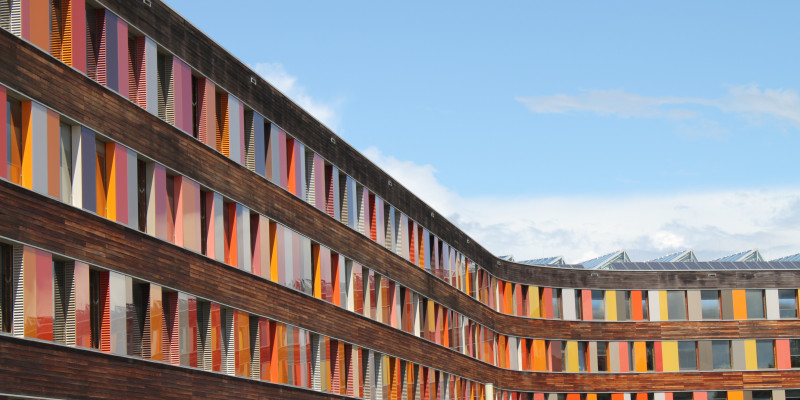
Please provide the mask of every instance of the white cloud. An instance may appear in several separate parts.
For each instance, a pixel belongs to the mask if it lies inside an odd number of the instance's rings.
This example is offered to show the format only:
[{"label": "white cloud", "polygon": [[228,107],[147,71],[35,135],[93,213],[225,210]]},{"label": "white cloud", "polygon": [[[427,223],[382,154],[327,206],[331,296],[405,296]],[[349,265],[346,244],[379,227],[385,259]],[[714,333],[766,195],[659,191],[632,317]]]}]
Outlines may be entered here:
[{"label": "white cloud", "polygon": [[709,259],[752,248],[759,248],[769,259],[800,252],[800,187],[763,190],[735,190],[624,197],[607,196],[527,197],[506,198],[489,196],[473,197],[458,194],[438,181],[434,167],[396,159],[373,147],[363,153],[393,177],[466,232],[495,255],[512,254],[518,260],[563,254],[568,262],[579,262],[619,249],[628,249],[636,260],[645,260],[686,248],[693,248],[701,259]]},{"label": "white cloud", "polygon": [[296,77],[291,75],[287,72],[282,64],[278,63],[256,63],[250,67],[260,75],[272,85],[291,99],[317,119],[333,130],[336,130],[339,122],[339,117],[337,113],[339,102],[328,104],[314,99],[309,95],[304,87],[299,84]]},{"label": "white cloud", "polygon": [[678,120],[700,118],[704,114],[700,111],[702,107],[709,107],[723,112],[742,115],[752,118],[773,118],[780,121],[786,121],[800,128],[800,97],[796,91],[789,89],[761,89],[757,84],[730,86],[727,94],[719,98],[667,97],[646,96],[619,90],[588,90],[575,95],[560,94],[544,96],[533,96],[516,98],[534,112],[546,114],[561,114],[571,112],[590,112],[602,115],[612,115],[625,118],[665,118]]}]

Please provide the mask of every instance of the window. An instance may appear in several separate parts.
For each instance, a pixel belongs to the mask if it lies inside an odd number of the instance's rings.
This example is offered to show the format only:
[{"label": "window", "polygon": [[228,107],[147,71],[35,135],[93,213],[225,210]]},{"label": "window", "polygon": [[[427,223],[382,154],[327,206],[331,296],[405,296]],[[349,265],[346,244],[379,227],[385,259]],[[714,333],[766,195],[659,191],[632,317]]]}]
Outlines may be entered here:
[{"label": "window", "polygon": [[61,200],[66,203],[72,204],[72,190],[73,174],[74,174],[72,162],[73,158],[72,143],[71,126],[63,122],[60,125],[60,158],[60,180],[61,184],[60,193]]},{"label": "window", "polygon": [[655,359],[654,342],[645,342],[646,344],[646,351],[647,367],[647,371],[655,371]]},{"label": "window", "polygon": [[673,400],[692,400],[693,398],[693,392],[673,392]]},{"label": "window", "polygon": [[[209,231],[207,209],[208,206],[207,201],[207,192],[200,189],[200,207],[199,211],[200,215],[200,232],[201,238],[200,242],[201,248],[201,254],[208,256],[208,239]],[[271,267],[269,265],[265,266],[262,266],[262,268],[267,268],[269,271]],[[267,272],[265,276],[269,276],[269,272]],[[261,273],[264,273],[263,269]],[[271,277],[274,279],[277,277]]]},{"label": "window", "polygon": [[697,370],[697,345],[695,341],[678,341],[679,359],[679,368],[681,371],[688,370]]},{"label": "window", "polygon": [[107,217],[107,207],[106,203],[108,190],[108,178],[106,148],[105,143],[96,140],[96,184],[97,214],[104,217]]},{"label": "window", "polygon": [[578,360],[578,371],[587,371],[587,354],[588,356],[587,347],[587,342],[581,341],[577,342]]},{"label": "window", "polygon": [[[132,348],[128,355],[132,355],[146,358],[150,358],[151,351],[150,346],[150,315],[149,311],[150,297],[150,284],[145,282],[133,282],[132,291],[134,314],[132,321],[132,339],[128,341]],[[198,317],[200,314],[200,309],[198,303]]]},{"label": "window", "polygon": [[550,364],[548,369],[553,372],[560,372],[564,370],[563,360],[562,341],[548,341],[548,351],[551,355],[551,358],[548,360]]},{"label": "window", "polygon": [[6,126],[8,134],[7,139],[8,157],[7,161],[9,169],[9,180],[14,183],[21,184],[22,162],[22,151],[23,147],[22,132],[21,103],[9,97],[6,104],[7,110],[7,117]]},{"label": "window", "polygon": [[67,344],[66,329],[66,322],[69,311],[70,291],[71,282],[74,281],[74,270],[71,271],[66,268],[66,263],[62,261],[53,260],[52,264],[53,268],[54,287],[53,340],[58,343]]},{"label": "window", "polygon": [[668,311],[668,320],[687,320],[686,298],[685,291],[667,291]]},{"label": "window", "polygon": [[800,339],[790,339],[790,352],[791,368],[800,368]]},{"label": "window", "polygon": [[102,318],[102,311],[100,299],[101,297],[100,278],[100,271],[96,270],[90,270],[90,315],[91,337],[91,344],[92,348],[100,348],[100,334]]},{"label": "window", "polygon": [[11,0],[0,0],[0,28],[11,31]]},{"label": "window", "polygon": [[145,161],[137,159],[137,197],[138,219],[138,229],[143,232],[146,232],[147,218],[147,208],[148,203],[147,194],[147,165]]},{"label": "window", "polygon": [[800,399],[800,390],[786,390],[785,393],[785,399],[788,400],[796,400]]},{"label": "window", "polygon": [[782,289],[778,291],[779,299],[779,308],[780,318],[797,318],[797,302],[796,297],[797,291],[793,289]]},{"label": "window", "polygon": [[553,319],[561,319],[561,289],[552,288],[552,299]]},{"label": "window", "polygon": [[724,340],[719,341],[712,341],[713,365],[713,369],[731,369],[731,362],[730,341]]},{"label": "window", "polygon": [[707,400],[723,400],[727,399],[727,392],[725,391],[713,391],[711,392],[707,392]]},{"label": "window", "polygon": [[592,318],[594,320],[604,320],[605,318],[604,295],[604,291],[600,290],[591,290]]},{"label": "window", "polygon": [[192,136],[199,139],[200,123],[200,118],[199,102],[200,92],[201,88],[199,87],[200,83],[196,76],[192,75],[191,79],[192,99]]},{"label": "window", "polygon": [[746,296],[747,318],[750,319],[761,319],[765,318],[764,297],[764,290],[746,290]]},{"label": "window", "polygon": [[157,99],[158,117],[173,125],[175,124],[174,103],[174,92],[172,86],[172,57],[159,52],[157,55]]},{"label": "window", "polygon": [[757,369],[771,369],[775,368],[774,345],[774,340],[756,340],[757,360]]},{"label": "window", "polygon": [[[618,311],[617,315],[617,319],[621,321],[627,321],[631,319],[631,291],[622,291],[622,296],[618,295],[617,300],[617,307]],[[618,304],[621,302],[622,300],[622,304]]]},{"label": "window", "polygon": [[752,400],[771,400],[772,395],[772,391],[770,390],[759,390],[757,391],[752,391]]},{"label": "window", "polygon": [[649,315],[648,298],[647,293],[646,291],[642,291],[641,299],[642,307],[643,320],[649,320]]},{"label": "window", "polygon": [[715,290],[701,290],[701,296],[702,318],[705,319],[720,319],[721,315],[719,291]]},{"label": "window", "polygon": [[597,342],[597,360],[598,372],[604,372],[609,371],[608,364],[608,342]]},{"label": "window", "polygon": [[11,332],[12,320],[12,290],[13,286],[12,269],[12,246],[5,244],[0,244],[0,331],[5,332]]}]

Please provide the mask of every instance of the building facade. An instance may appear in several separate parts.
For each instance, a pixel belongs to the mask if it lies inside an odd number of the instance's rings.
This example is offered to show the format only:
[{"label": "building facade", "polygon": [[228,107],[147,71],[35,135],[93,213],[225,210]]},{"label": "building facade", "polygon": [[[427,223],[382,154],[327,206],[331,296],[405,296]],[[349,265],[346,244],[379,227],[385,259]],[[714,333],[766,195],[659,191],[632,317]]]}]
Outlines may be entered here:
[{"label": "building facade", "polygon": [[0,394],[8,397],[486,399],[586,400],[789,399],[800,397],[800,322],[797,303],[800,275],[793,269],[651,270],[599,270],[523,264],[495,257],[159,0],[0,0],[0,149],[0,350]]}]

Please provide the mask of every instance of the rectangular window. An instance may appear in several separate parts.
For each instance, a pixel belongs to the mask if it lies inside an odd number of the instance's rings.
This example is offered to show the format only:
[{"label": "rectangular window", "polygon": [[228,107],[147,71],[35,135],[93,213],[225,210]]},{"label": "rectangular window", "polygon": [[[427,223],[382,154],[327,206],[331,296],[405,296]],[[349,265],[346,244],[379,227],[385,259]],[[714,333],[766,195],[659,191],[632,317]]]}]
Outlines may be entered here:
[{"label": "rectangular window", "polygon": [[800,400],[800,390],[786,390],[785,393],[785,399],[788,400]]},{"label": "rectangular window", "polygon": [[788,342],[790,342],[790,356],[791,368],[800,368],[800,339],[792,339]]},{"label": "rectangular window", "polygon": [[765,318],[764,297],[764,290],[746,290],[746,299],[747,315],[747,319],[761,319]]},{"label": "rectangular window", "polygon": [[553,288],[552,291],[552,299],[553,319],[561,319],[561,289]]},{"label": "rectangular window", "polygon": [[774,340],[756,340],[757,360],[757,365],[758,369],[771,369],[775,368],[774,344]]},{"label": "rectangular window", "polygon": [[0,331],[5,332],[11,332],[12,320],[12,290],[13,286],[12,269],[12,246],[5,244],[0,244]]},{"label": "rectangular window", "polygon": [[758,390],[756,391],[752,391],[752,400],[771,400],[772,396],[772,391],[770,390]]},{"label": "rectangular window", "polygon": [[673,400],[692,400],[693,398],[693,392],[673,392],[672,396]]},{"label": "rectangular window", "polygon": [[[11,13],[12,5],[11,0],[0,0],[0,28],[10,31],[12,30],[11,25]],[[15,34],[17,33],[11,32]]]},{"label": "rectangular window", "polygon": [[713,369],[731,369],[731,360],[730,341],[726,340],[716,340],[712,342],[713,364]]},{"label": "rectangular window", "polygon": [[578,357],[578,371],[587,371],[587,354],[588,356],[587,347],[587,342],[577,341]]},{"label": "rectangular window", "polygon": [[685,291],[667,291],[668,311],[668,320],[687,320],[686,295]]},{"label": "rectangular window", "polygon": [[21,184],[22,162],[23,150],[22,122],[21,103],[8,97],[7,102],[7,130],[8,134],[7,139],[8,157],[7,161],[9,169],[9,180],[14,183]]},{"label": "rectangular window", "polygon": [[562,341],[549,341],[548,344],[549,351],[547,352],[552,355],[549,361],[549,370],[553,372],[560,372],[563,370],[563,366]]},{"label": "rectangular window", "polygon": [[[631,319],[631,291],[623,291],[623,295],[617,298],[618,305],[617,306],[618,312],[617,319],[621,321],[627,321]],[[619,304],[621,299],[624,303]]]},{"label": "rectangular window", "polygon": [[145,161],[137,159],[137,196],[138,218],[138,229],[143,232],[146,232],[148,203],[147,194],[147,166]]},{"label": "rectangular window", "polygon": [[[200,214],[201,250],[201,254],[208,255],[208,236],[213,233],[209,232],[208,209],[208,205],[207,201],[208,192],[201,190],[200,193]],[[273,280],[277,280],[277,277],[272,277]]]},{"label": "rectangular window", "polygon": [[71,283],[74,279],[74,270],[69,272],[64,261],[53,260],[54,298],[53,340],[58,343],[67,344],[66,330],[67,316],[69,312],[69,303],[71,295],[70,290]]},{"label": "rectangular window", "polygon": [[647,367],[647,371],[655,371],[655,357],[654,342],[645,342],[646,344],[646,351]]},{"label": "rectangular window", "polygon": [[642,307],[643,320],[649,320],[648,296],[647,291],[642,291],[641,299]]},{"label": "rectangular window", "polygon": [[688,370],[697,370],[697,346],[696,342],[692,341],[678,341],[679,359],[679,368],[681,371]]},{"label": "rectangular window", "polygon": [[705,319],[721,319],[721,311],[720,304],[719,291],[715,290],[701,290],[701,296],[702,318]]},{"label": "rectangular window", "polygon": [[592,290],[591,293],[592,317],[593,320],[605,320],[605,313],[604,290]]},{"label": "rectangular window", "polygon": [[175,124],[174,105],[174,93],[172,89],[172,57],[159,52],[157,55],[157,83],[158,117],[173,125]]},{"label": "rectangular window", "polygon": [[60,177],[60,181],[61,185],[60,190],[61,200],[66,203],[72,204],[72,197],[73,167],[72,162],[73,158],[72,143],[71,126],[62,122],[60,125],[60,150],[59,154]]},{"label": "rectangular window", "polygon": [[725,391],[710,391],[712,392],[707,392],[707,400],[726,400],[727,398],[727,392]]},{"label": "rectangular window", "polygon": [[608,362],[608,342],[597,342],[597,360],[598,372],[604,372],[609,371]]},{"label": "rectangular window", "polygon": [[106,147],[104,143],[96,139],[96,186],[97,214],[104,217],[107,217],[107,204],[106,204],[108,189],[108,179]]},{"label": "rectangular window", "polygon": [[132,337],[130,341],[131,348],[130,355],[149,358],[151,353],[150,344],[151,340],[150,335],[149,305],[150,291],[150,284],[142,282],[135,282],[132,287],[133,306],[134,306],[131,331]]},{"label": "rectangular window", "polygon": [[200,123],[200,111],[199,107],[200,87],[199,88],[200,82],[196,76],[192,75],[191,79],[192,99],[192,136],[199,139]]},{"label": "rectangular window", "polygon": [[102,311],[100,299],[101,298],[100,277],[100,271],[96,270],[90,270],[90,315],[91,337],[91,347],[96,349],[100,347],[100,336],[102,317]]},{"label": "rectangular window", "polygon": [[797,291],[793,289],[782,289],[778,291],[779,299],[779,306],[780,318],[797,318],[797,298],[796,300]]}]

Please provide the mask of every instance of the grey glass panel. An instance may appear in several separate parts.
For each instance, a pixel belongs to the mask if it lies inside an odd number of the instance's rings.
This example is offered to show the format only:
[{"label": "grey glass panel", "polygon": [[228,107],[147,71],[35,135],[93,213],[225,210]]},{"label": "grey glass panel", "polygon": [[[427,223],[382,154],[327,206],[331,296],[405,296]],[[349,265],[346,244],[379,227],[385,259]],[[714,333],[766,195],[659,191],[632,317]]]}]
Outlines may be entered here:
[{"label": "grey glass panel", "polygon": [[772,391],[770,390],[758,390],[756,391],[752,391],[752,400],[771,400],[772,396]]},{"label": "grey glass panel", "polygon": [[768,369],[775,368],[774,345],[774,340],[756,340],[757,360],[757,365],[758,369]]},{"label": "grey glass panel", "polygon": [[723,340],[721,341],[712,341],[713,363],[713,369],[731,369],[731,362],[730,341]]},{"label": "grey glass panel", "polygon": [[763,290],[746,290],[747,319],[756,319],[765,317],[764,312],[764,294]]},{"label": "grey glass panel", "polygon": [[711,392],[707,392],[707,399],[710,400],[723,400],[727,399],[727,392],[725,391],[715,391]]},{"label": "grey glass panel", "polygon": [[779,306],[780,318],[797,318],[797,304],[796,297],[797,291],[793,289],[782,289],[778,291],[779,297]]},{"label": "grey glass panel", "polygon": [[687,320],[686,299],[685,291],[667,291],[668,311],[668,320]]},{"label": "grey glass panel", "polygon": [[702,315],[702,319],[721,319],[720,309],[721,310],[720,306],[719,291],[715,290],[702,290],[701,293]]},{"label": "grey glass panel", "polygon": [[592,320],[605,320],[604,297],[604,291],[600,290],[592,290],[591,293],[592,315]]},{"label": "grey glass panel", "polygon": [[795,400],[800,399],[800,390],[786,390],[785,393],[785,399],[788,400]]},{"label": "grey glass panel", "polygon": [[790,339],[790,352],[791,368],[800,368],[800,339]]},{"label": "grey glass panel", "polygon": [[679,358],[679,367],[681,371],[688,370],[697,370],[697,359],[696,342],[692,341],[682,341],[678,342]]}]

